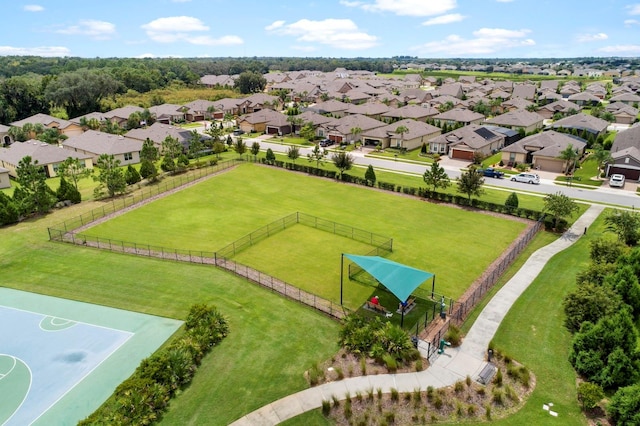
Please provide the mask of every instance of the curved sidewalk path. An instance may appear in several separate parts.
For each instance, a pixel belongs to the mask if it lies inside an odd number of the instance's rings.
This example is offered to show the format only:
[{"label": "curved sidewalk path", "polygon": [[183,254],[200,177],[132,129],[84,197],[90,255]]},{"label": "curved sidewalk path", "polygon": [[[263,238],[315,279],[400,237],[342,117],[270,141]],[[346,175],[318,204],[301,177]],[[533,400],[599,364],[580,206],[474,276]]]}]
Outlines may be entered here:
[{"label": "curved sidewalk path", "polygon": [[500,324],[513,304],[538,275],[552,256],[572,245],[604,210],[604,206],[592,205],[559,239],[533,253],[521,268],[496,294],[483,310],[466,336],[461,346],[457,348],[448,348],[442,356],[435,355],[430,366],[424,371],[412,373],[361,376],[328,383],[304,390],[273,402],[240,418],[230,425],[237,426],[272,426],[308,411],[322,407],[322,400],[331,400],[334,395],[343,400],[348,392],[352,396],[358,392],[365,393],[370,389],[380,389],[387,394],[393,389],[403,392],[410,392],[417,389],[424,390],[429,386],[436,388],[449,386],[469,375],[475,380],[487,363],[485,359],[486,351]]}]

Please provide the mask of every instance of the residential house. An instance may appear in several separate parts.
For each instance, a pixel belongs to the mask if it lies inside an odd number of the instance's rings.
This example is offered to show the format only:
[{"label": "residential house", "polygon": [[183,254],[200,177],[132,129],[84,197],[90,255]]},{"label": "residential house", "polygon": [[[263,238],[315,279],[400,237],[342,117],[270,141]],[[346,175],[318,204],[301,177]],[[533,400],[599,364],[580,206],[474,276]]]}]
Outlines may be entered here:
[{"label": "residential house", "polygon": [[0,167],[0,189],[7,188],[9,188],[11,185],[9,171],[8,169]]},{"label": "residential house", "polygon": [[143,144],[140,140],[120,135],[116,135],[93,130],[88,130],[82,134],[71,137],[63,142],[63,147],[67,150],[77,153],[91,156],[93,163],[96,164],[100,155],[104,154],[113,156],[123,166],[131,164],[136,164],[140,162],[140,154]]},{"label": "residential house", "polygon": [[450,96],[458,99],[462,99],[464,95],[462,84],[458,83],[453,83],[449,84],[444,84],[437,89],[438,96]]},{"label": "residential house", "polygon": [[511,98],[520,98],[532,101],[535,99],[536,93],[536,86],[532,84],[517,84],[513,86],[513,91],[511,94]]},{"label": "residential house", "polygon": [[255,93],[243,99],[239,99],[244,102],[238,104],[241,109],[240,114],[246,114],[259,111],[266,108],[274,110],[280,110],[280,99],[276,96],[269,95],[264,93]]},{"label": "residential house", "polygon": [[578,112],[582,109],[578,104],[564,100],[560,100],[541,106],[537,112],[546,119],[552,119],[556,114],[565,115],[573,113]]},{"label": "residential house", "polygon": [[[383,148],[392,147],[407,150],[411,150],[419,148],[424,144],[428,144],[429,140],[441,134],[441,129],[437,127],[418,121],[411,119],[405,119],[388,125],[374,128],[362,133],[362,139],[365,145],[379,145]],[[407,132],[398,133],[397,130],[401,127],[405,127]]]},{"label": "residential house", "polygon": [[483,114],[472,111],[468,109],[462,108],[455,108],[448,111],[439,114],[434,116],[434,120],[438,120],[442,123],[453,124],[461,124],[465,125],[474,124],[479,124],[486,118]]},{"label": "residential house", "polygon": [[595,136],[603,135],[607,130],[609,122],[605,120],[589,115],[582,113],[571,115],[554,122],[550,127],[556,129],[560,128],[569,129],[575,129],[581,132],[585,131]]},{"label": "residential house", "polygon": [[568,96],[568,101],[572,102],[580,106],[597,106],[600,102],[600,98],[596,96],[590,92],[585,91],[581,92]]},{"label": "residential house", "polygon": [[636,104],[640,103],[640,96],[634,93],[621,93],[621,94],[614,96],[609,99],[610,102],[621,102],[632,106]]},{"label": "residential house", "polygon": [[391,109],[381,115],[381,119],[396,120],[409,118],[421,121],[425,121],[427,118],[432,117],[440,113],[436,108],[425,106],[419,106],[414,104],[410,104],[396,109]]},{"label": "residential house", "polygon": [[184,105],[185,117],[187,121],[192,122],[199,121],[208,120],[212,119],[213,113],[216,107],[216,103],[212,101],[199,99],[200,100],[195,100]]},{"label": "residential house", "polygon": [[438,96],[432,99],[428,103],[428,105],[435,108],[440,108],[440,107],[449,103],[456,108],[468,108],[468,102],[448,95],[444,95],[442,96]]},{"label": "residential house", "polygon": [[389,107],[382,103],[374,102],[369,102],[359,105],[351,105],[347,111],[348,114],[359,114],[363,115],[380,120],[383,114],[389,111]]},{"label": "residential house", "polygon": [[638,113],[639,115],[639,110],[633,107],[628,105],[621,102],[615,102],[609,104],[605,106],[605,110],[613,114],[615,118],[615,122],[619,124],[633,124],[637,119]]},{"label": "residential house", "polygon": [[525,99],[516,97],[502,102],[502,111],[511,111],[520,109],[525,110],[532,105],[536,105],[534,103]]},{"label": "residential house", "polygon": [[628,129],[617,133],[611,148],[612,161],[606,164],[605,169],[605,174],[607,177],[613,174],[623,174],[627,179],[635,181],[640,180],[640,123],[637,123]]},{"label": "residential house", "polygon": [[432,99],[434,94],[434,90],[424,90],[417,88],[418,89],[407,89],[400,92],[399,97],[403,99],[405,103],[415,103],[420,104],[425,103]]},{"label": "residential house", "polygon": [[[178,127],[157,122],[152,125],[144,128],[133,129],[127,132],[124,136],[144,142],[147,138],[154,142],[157,147],[161,147],[164,140],[168,137],[176,139],[182,145],[185,152],[188,150],[193,135],[191,131]],[[204,135],[201,139],[207,139]]]},{"label": "residential house", "polygon": [[209,88],[220,87],[224,87],[233,88],[235,84],[235,80],[238,76],[220,75],[204,75],[199,79],[199,84],[203,85]]},{"label": "residential house", "polygon": [[120,108],[114,109],[110,111],[103,113],[102,116],[106,119],[123,128],[127,128],[127,122],[130,115],[136,113],[140,113],[144,111],[142,107],[128,105]]},{"label": "residential house", "polygon": [[[10,123],[11,126],[19,127],[21,128],[27,123],[44,125],[43,126],[48,129],[53,128],[59,129],[60,133],[70,137],[74,135],[81,134],[83,131],[82,127],[78,124],[42,113],[39,113],[21,120]],[[34,135],[29,135],[33,137]]]},{"label": "residential house", "polygon": [[495,125],[518,130],[522,129],[526,133],[530,133],[542,128],[544,118],[539,114],[520,109],[508,112],[504,114],[496,116],[490,119],[485,120],[485,124]]},{"label": "residential house", "polygon": [[502,149],[502,161],[506,164],[513,166],[516,164],[531,164],[533,168],[540,170],[561,173],[567,169],[567,162],[559,158],[562,152],[570,145],[577,151],[579,156],[583,155],[587,144],[583,139],[569,134],[561,133],[551,130],[529,136],[522,139]]},{"label": "residential house", "polygon": [[287,120],[289,117],[279,112],[269,109],[263,109],[258,111],[241,116],[236,120],[238,128],[239,128],[247,133],[254,133],[254,132],[280,135],[292,133],[292,127],[291,122]]},{"label": "residential house", "polygon": [[10,136],[9,131],[10,127],[0,124],[0,147],[5,146],[7,146],[13,143],[13,138]]},{"label": "residential house", "polygon": [[12,177],[17,177],[16,169],[23,158],[29,156],[34,164],[37,160],[37,165],[42,168],[45,175],[48,178],[57,176],[57,171],[60,164],[70,157],[78,159],[87,168],[91,169],[93,165],[90,155],[79,153],[74,153],[65,149],[61,146],[46,143],[32,139],[25,142],[16,142],[5,148],[0,148],[0,167],[7,169]]},{"label": "residential house", "polygon": [[361,135],[356,135],[352,133],[352,129],[360,129],[362,134],[375,128],[385,126],[387,123],[362,115],[355,114],[357,115],[348,115],[328,123],[323,124],[319,126],[319,133],[321,130],[325,137],[337,143],[351,143],[358,139]]},{"label": "residential house", "polygon": [[429,151],[434,153],[447,154],[451,158],[472,161],[476,153],[484,155],[489,155],[498,150],[504,145],[504,136],[477,124],[471,124],[462,127],[436,137],[429,141]]},{"label": "residential house", "polygon": [[323,115],[329,115],[333,117],[339,118],[345,116],[347,112],[351,105],[340,101],[334,100],[330,100],[318,103],[314,105],[307,108],[307,109]]},{"label": "residential house", "polygon": [[148,109],[150,113],[154,116],[156,121],[162,123],[166,124],[170,124],[174,122],[178,122],[186,120],[185,119],[184,105],[170,104],[166,103],[161,105],[153,106]]}]

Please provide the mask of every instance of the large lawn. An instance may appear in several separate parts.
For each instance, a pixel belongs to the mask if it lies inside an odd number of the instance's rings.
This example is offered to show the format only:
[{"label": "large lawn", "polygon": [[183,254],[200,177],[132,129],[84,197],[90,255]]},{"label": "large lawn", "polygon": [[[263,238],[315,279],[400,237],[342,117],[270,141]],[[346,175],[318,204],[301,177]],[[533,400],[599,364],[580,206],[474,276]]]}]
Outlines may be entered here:
[{"label": "large lawn", "polygon": [[[215,251],[258,228],[291,213],[299,211],[393,238],[393,252],[388,258],[437,274],[437,293],[457,298],[513,240],[526,227],[523,223],[447,206],[429,203],[415,198],[364,188],[254,164],[247,164],[234,170],[212,178],[198,185],[130,212],[87,231],[90,235],[184,249]],[[273,259],[273,275],[279,276],[299,260],[310,255],[281,247],[290,257],[289,262],[277,263],[280,253],[271,255],[267,239],[264,243],[267,249],[258,256],[245,255],[242,260],[251,266],[253,256],[261,266]],[[320,271],[328,271],[329,287],[334,289],[338,287],[339,257],[324,255],[314,259]],[[296,235],[297,226],[289,240],[299,238],[298,244],[310,244],[305,249],[308,254],[324,243],[315,236]],[[331,243],[339,252],[347,252],[351,245],[332,238]],[[319,294],[328,298],[331,294]]]}]

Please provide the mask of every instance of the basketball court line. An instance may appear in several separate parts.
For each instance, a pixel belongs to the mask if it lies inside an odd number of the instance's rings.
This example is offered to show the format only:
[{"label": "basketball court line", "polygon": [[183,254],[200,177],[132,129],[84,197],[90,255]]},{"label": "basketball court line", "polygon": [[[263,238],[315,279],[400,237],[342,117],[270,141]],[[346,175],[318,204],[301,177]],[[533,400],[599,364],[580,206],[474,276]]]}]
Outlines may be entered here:
[{"label": "basketball court line", "polygon": [[[28,364],[21,359],[19,360],[22,362],[29,372],[29,383],[27,391],[18,407],[14,410],[12,414],[7,418],[3,424],[8,423],[20,410],[25,401],[26,401],[32,386],[33,378],[33,374]],[[0,378],[0,380],[12,371],[16,367],[18,358],[12,355],[8,354],[0,354],[1,355],[5,355],[10,357],[14,360],[14,364],[11,370],[10,370]]]}]

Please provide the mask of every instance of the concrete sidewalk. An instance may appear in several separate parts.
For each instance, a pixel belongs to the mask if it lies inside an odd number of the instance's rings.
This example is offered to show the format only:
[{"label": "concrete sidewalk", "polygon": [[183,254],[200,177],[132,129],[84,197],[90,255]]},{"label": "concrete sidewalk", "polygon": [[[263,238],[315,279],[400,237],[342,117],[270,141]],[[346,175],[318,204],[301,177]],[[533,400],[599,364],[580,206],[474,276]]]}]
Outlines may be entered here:
[{"label": "concrete sidewalk", "polygon": [[410,373],[361,376],[328,383],[298,392],[269,404],[235,421],[232,426],[268,426],[275,425],[310,410],[320,408],[323,400],[331,400],[333,396],[343,400],[348,392],[352,396],[358,392],[365,393],[370,389],[387,393],[394,389],[400,392],[410,392],[417,389],[424,390],[429,386],[436,388],[450,386],[468,376],[475,380],[486,364],[485,357],[489,343],[494,336],[500,324],[513,304],[534,280],[551,257],[573,244],[603,211],[604,207],[599,205],[592,205],[561,238],[533,253],[521,268],[489,302],[477,319],[459,348],[448,348],[444,354],[437,356],[425,371]]}]

